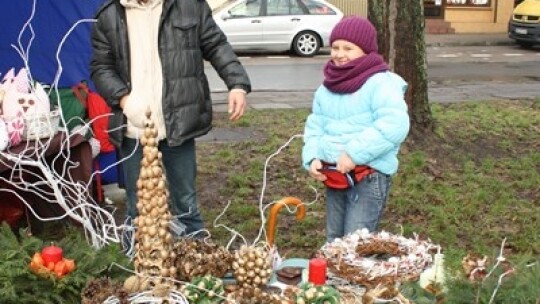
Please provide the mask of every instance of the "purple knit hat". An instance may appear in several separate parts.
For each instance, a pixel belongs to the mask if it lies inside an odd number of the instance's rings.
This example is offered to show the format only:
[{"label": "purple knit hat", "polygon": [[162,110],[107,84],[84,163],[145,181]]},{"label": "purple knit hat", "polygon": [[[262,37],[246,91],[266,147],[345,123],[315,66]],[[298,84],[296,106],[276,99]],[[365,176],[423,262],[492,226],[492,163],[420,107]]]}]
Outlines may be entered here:
[{"label": "purple knit hat", "polygon": [[358,46],[367,54],[378,51],[377,36],[377,30],[369,20],[358,16],[349,16],[342,19],[333,29],[329,39],[331,44],[336,40],[345,40],[353,43]]}]

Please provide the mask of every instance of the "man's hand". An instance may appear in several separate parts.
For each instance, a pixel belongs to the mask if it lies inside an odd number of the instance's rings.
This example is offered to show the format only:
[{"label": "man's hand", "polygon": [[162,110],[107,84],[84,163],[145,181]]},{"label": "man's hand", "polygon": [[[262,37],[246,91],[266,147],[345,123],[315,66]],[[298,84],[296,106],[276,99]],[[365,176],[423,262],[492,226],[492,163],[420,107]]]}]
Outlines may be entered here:
[{"label": "man's hand", "polygon": [[322,164],[320,160],[319,159],[315,159],[311,162],[309,172],[310,176],[319,181],[324,181],[327,179],[326,175],[325,175],[319,171],[322,167]]},{"label": "man's hand", "polygon": [[246,105],[247,104],[246,99],[246,92],[241,89],[234,89],[229,92],[228,99],[228,112],[230,116],[229,119],[233,121],[237,120],[242,117],[245,111]]},{"label": "man's hand", "polygon": [[124,107],[126,103],[129,96],[129,93],[128,95],[124,95],[124,96],[120,98],[119,103],[120,108],[123,109],[124,109]]},{"label": "man's hand", "polygon": [[337,162],[336,167],[337,171],[338,171],[345,174],[346,173],[350,172],[352,170],[356,167],[356,165],[347,153],[343,153],[339,158]]}]

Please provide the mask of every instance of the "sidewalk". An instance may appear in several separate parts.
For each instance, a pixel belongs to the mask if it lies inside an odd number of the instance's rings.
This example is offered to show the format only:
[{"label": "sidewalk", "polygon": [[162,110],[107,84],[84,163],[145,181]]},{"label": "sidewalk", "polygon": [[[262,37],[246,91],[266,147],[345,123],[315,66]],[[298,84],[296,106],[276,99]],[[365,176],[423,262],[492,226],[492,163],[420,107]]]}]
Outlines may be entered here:
[{"label": "sidewalk", "polygon": [[516,44],[514,40],[508,37],[507,33],[496,33],[492,34],[427,34],[425,37],[426,47],[445,46],[484,46],[507,45],[511,45]]}]

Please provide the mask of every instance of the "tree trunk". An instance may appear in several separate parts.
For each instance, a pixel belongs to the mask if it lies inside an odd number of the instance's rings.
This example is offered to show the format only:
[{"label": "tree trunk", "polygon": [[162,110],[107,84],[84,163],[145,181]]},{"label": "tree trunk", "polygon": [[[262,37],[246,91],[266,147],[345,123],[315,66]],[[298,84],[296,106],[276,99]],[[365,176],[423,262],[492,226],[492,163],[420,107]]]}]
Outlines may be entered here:
[{"label": "tree trunk", "polygon": [[408,84],[408,89],[405,96],[411,118],[411,131],[413,135],[432,131],[434,124],[428,99],[427,80],[427,66],[424,34],[425,24],[423,13],[423,1],[381,0],[368,0],[368,17],[378,30],[379,49],[393,71],[403,77]]}]

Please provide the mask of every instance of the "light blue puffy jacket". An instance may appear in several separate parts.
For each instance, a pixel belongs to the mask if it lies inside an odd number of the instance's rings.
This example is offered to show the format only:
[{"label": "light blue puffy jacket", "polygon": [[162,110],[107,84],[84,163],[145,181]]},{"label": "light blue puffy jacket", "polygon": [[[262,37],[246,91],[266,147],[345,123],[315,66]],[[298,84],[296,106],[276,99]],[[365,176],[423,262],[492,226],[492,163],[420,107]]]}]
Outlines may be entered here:
[{"label": "light blue puffy jacket", "polygon": [[410,124],[404,94],[407,88],[407,83],[398,75],[389,71],[373,74],[358,91],[348,94],[335,94],[322,85],[315,91],[312,112],[307,118],[304,135],[304,145],[302,153],[303,166],[308,169],[312,159],[319,159],[331,163],[336,163],[338,159],[345,151],[357,165],[367,165],[385,174],[392,175],[397,172],[398,164],[397,156],[400,145],[405,139],[409,131]]}]

